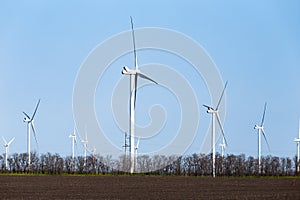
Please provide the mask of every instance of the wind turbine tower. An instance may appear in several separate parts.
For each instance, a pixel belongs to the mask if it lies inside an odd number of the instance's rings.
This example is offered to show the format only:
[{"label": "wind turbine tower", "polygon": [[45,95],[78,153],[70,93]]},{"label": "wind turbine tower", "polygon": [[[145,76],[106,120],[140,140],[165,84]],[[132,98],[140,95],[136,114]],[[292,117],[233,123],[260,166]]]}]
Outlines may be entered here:
[{"label": "wind turbine tower", "polygon": [[299,174],[300,170],[300,162],[299,164],[300,158],[299,160],[300,152],[300,121],[299,119],[299,124],[298,135],[299,133],[298,138],[295,138],[294,141],[295,142],[297,143],[297,171]]},{"label": "wind turbine tower", "polygon": [[123,169],[127,169],[128,164],[127,155],[127,148],[129,148],[130,147],[128,143],[126,142],[131,139],[129,138],[127,132],[124,132],[124,145],[121,147],[124,147],[125,152],[124,157],[124,166],[125,168]]},{"label": "wind turbine tower", "polygon": [[40,103],[40,99],[39,99],[33,114],[32,117],[29,117],[29,115],[27,113],[23,112],[24,116],[25,116],[23,120],[24,123],[27,123],[27,144],[28,160],[28,169],[30,170],[31,159],[30,144],[30,126],[32,130],[33,131],[35,140],[37,144],[38,146],[38,144],[35,131],[34,124],[34,118],[37,111],[38,107]]},{"label": "wind turbine tower", "polygon": [[76,140],[75,128],[74,126],[74,130],[73,134],[69,135],[69,138],[73,139],[72,140],[72,172],[75,168],[75,156],[74,147]]},{"label": "wind turbine tower", "polygon": [[16,138],[12,138],[9,142],[6,141],[4,137],[2,137],[2,138],[4,142],[3,146],[4,146],[6,151],[4,152],[6,152],[5,155],[5,169],[7,169],[8,165],[8,160],[9,146],[14,140]]},{"label": "wind turbine tower", "polygon": [[137,143],[137,145],[135,147],[135,160],[136,158],[135,163],[136,161],[135,166],[136,171],[137,169],[137,165],[138,151],[140,141],[140,137],[139,136]]},{"label": "wind turbine tower", "polygon": [[93,157],[93,159],[96,153],[96,148],[95,145],[91,151]]},{"label": "wind turbine tower", "polygon": [[128,136],[127,137],[127,132],[125,132],[124,135],[124,145],[121,147],[124,147],[125,153],[125,157],[127,154],[127,149],[129,146],[127,142]]},{"label": "wind turbine tower", "polygon": [[267,103],[265,103],[264,108],[261,124],[259,125],[255,125],[254,129],[258,130],[258,171],[260,175],[261,173],[261,133],[262,133],[265,140],[268,146],[269,152],[270,150],[269,145],[265,135],[264,126],[263,127],[264,122],[266,109],[267,105]]},{"label": "wind turbine tower", "polygon": [[85,133],[85,138],[86,139],[82,140],[82,142],[84,146],[84,167],[86,167],[87,153],[87,146],[88,142],[87,135],[87,130]]},{"label": "wind turbine tower", "polygon": [[227,86],[227,81],[226,83],[223,90],[220,98],[216,107],[214,108],[210,106],[204,105],[203,106],[207,108],[207,113],[212,115],[212,138],[211,142],[212,150],[212,176],[215,177],[215,159],[216,155],[215,146],[215,117],[217,120],[218,124],[220,128],[226,145],[227,145],[227,142],[225,136],[224,130],[222,125],[221,122],[219,115],[219,107],[224,94],[225,90]]},{"label": "wind turbine tower", "polygon": [[129,130],[130,136],[129,134],[130,146],[130,173],[134,173],[135,163],[135,147],[134,143],[135,133],[135,108],[136,100],[137,86],[138,77],[140,77],[148,80],[152,82],[158,84],[155,81],[143,74],[142,74],[138,68],[137,58],[135,42],[135,38],[133,25],[132,16],[131,18],[131,24],[133,43],[134,57],[134,61],[135,69],[130,69],[126,66],[123,67],[122,74],[125,75],[130,75],[130,109]]},{"label": "wind turbine tower", "polygon": [[219,145],[221,148],[221,153],[222,159],[224,157],[226,145],[224,137],[222,137],[222,143],[219,144]]}]

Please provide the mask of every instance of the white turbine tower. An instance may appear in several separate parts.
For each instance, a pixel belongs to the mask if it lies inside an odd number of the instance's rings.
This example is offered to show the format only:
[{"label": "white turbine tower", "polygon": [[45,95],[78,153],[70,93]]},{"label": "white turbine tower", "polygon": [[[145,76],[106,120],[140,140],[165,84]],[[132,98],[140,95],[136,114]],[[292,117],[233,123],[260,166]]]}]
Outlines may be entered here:
[{"label": "white turbine tower", "polygon": [[299,159],[300,153],[300,121],[299,119],[299,124],[298,135],[299,133],[298,138],[295,138],[294,141],[295,142],[297,143],[297,171],[299,174],[300,170],[300,162],[299,164],[300,158]]},{"label": "white turbine tower", "polygon": [[87,153],[87,146],[88,142],[87,135],[87,131],[85,131],[85,138],[86,139],[82,140],[82,142],[84,146],[84,167],[86,167]]},{"label": "white turbine tower", "polygon": [[262,133],[265,140],[267,144],[269,151],[270,151],[269,145],[265,135],[264,126],[263,127],[264,122],[266,109],[267,105],[267,103],[265,103],[264,108],[261,124],[259,125],[254,125],[256,126],[253,128],[258,130],[258,170],[260,175],[261,173],[261,133]]},{"label": "white turbine tower", "polygon": [[219,145],[221,148],[221,153],[222,159],[224,157],[226,145],[224,136],[223,138],[222,136],[222,143],[219,144]]},{"label": "white turbine tower", "polygon": [[157,82],[156,82],[150,78],[140,72],[138,68],[137,57],[136,53],[135,40],[132,17],[131,19],[131,23],[132,33],[134,52],[134,61],[135,69],[129,69],[127,66],[123,67],[122,74],[125,75],[130,75],[130,115],[129,123],[130,141],[130,173],[134,173],[135,161],[135,155],[134,157],[135,149],[134,141],[135,133],[135,105],[136,99],[137,85],[138,77],[140,77],[148,80],[157,84]]},{"label": "white turbine tower", "polygon": [[95,145],[91,151],[92,156],[94,157],[96,153],[96,148]]},{"label": "white turbine tower", "polygon": [[140,137],[138,137],[138,139],[137,143],[135,147],[135,168],[137,171],[137,165],[138,151],[140,141]]},{"label": "white turbine tower", "polygon": [[29,115],[24,112],[23,113],[25,116],[23,120],[24,123],[27,123],[27,143],[28,159],[28,169],[30,170],[31,157],[30,152],[30,126],[33,132],[36,143],[38,146],[38,144],[35,131],[34,124],[34,118],[37,111],[38,107],[40,103],[40,99],[39,99],[33,114],[31,118],[30,119]]},{"label": "white turbine tower", "polygon": [[227,142],[225,136],[223,127],[220,120],[219,113],[219,107],[224,94],[225,90],[227,86],[227,81],[226,83],[223,90],[220,98],[216,107],[216,108],[211,107],[206,105],[202,105],[207,108],[207,113],[211,114],[212,116],[212,151],[212,176],[215,177],[215,153],[216,155],[215,148],[215,118],[216,118],[222,133],[223,137],[225,141],[225,144],[227,144]]},{"label": "white turbine tower", "polygon": [[70,134],[69,137],[70,138],[72,139],[72,172],[75,168],[75,156],[74,147],[76,140],[75,128],[74,126],[74,130],[73,134]]},{"label": "white turbine tower", "polygon": [[8,159],[9,149],[9,145],[13,142],[15,138],[13,138],[8,142],[6,141],[4,137],[2,137],[2,138],[4,142],[3,146],[4,146],[6,151],[4,152],[6,152],[5,155],[5,167],[7,170],[8,163]]}]

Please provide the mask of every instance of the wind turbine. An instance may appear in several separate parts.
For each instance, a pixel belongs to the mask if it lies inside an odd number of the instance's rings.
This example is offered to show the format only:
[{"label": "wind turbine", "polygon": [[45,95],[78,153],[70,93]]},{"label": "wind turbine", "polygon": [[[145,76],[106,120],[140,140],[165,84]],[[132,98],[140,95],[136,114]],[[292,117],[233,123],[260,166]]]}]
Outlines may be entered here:
[{"label": "wind turbine", "polygon": [[142,74],[138,68],[137,58],[135,42],[135,39],[132,16],[131,18],[130,16],[131,22],[132,36],[133,40],[134,60],[135,69],[130,69],[126,66],[123,67],[122,74],[125,75],[130,75],[130,118],[129,122],[130,142],[130,173],[134,173],[135,161],[135,155],[134,157],[135,151],[134,153],[135,148],[134,144],[135,130],[135,107],[136,99],[137,87],[138,83],[137,82],[139,77],[146,79],[156,84],[158,83],[155,81],[143,74]]},{"label": "wind turbine", "polygon": [[84,165],[86,168],[86,164],[87,152],[87,146],[88,142],[87,135],[87,131],[85,131],[85,138],[86,139],[82,140],[82,142],[84,146]]},{"label": "wind turbine", "polygon": [[74,170],[75,166],[75,161],[74,163],[75,159],[74,150],[74,145],[76,141],[75,127],[74,126],[74,130],[73,134],[70,134],[69,137],[70,138],[72,139],[72,172]]},{"label": "wind turbine", "polygon": [[294,141],[295,142],[297,143],[297,171],[299,174],[300,170],[300,163],[299,162],[300,158],[299,160],[300,152],[300,119],[299,121],[299,125],[298,134],[299,132],[298,138],[295,138]]},{"label": "wind turbine", "polygon": [[135,147],[135,159],[136,159],[135,163],[136,161],[135,166],[136,171],[137,169],[137,165],[138,151],[139,146],[140,138],[139,136],[138,139],[137,143]]},{"label": "wind turbine", "polygon": [[254,125],[256,126],[253,128],[258,130],[258,170],[260,175],[261,173],[261,133],[262,133],[265,140],[267,144],[269,151],[270,151],[269,145],[265,135],[264,126],[263,127],[264,122],[266,109],[267,105],[267,103],[265,103],[264,108],[261,124],[259,125]]},{"label": "wind turbine", "polygon": [[125,152],[124,157],[124,168],[125,166],[127,170],[128,165],[128,161],[127,158],[128,160],[127,155],[127,148],[130,148],[130,145],[126,142],[130,140],[130,138],[128,136],[127,132],[123,132],[125,133],[124,136],[124,145],[121,147],[124,147]]},{"label": "wind turbine", "polygon": [[225,90],[227,86],[227,82],[226,82],[223,90],[221,94],[221,96],[216,107],[214,108],[210,106],[204,105],[203,106],[207,108],[207,113],[211,114],[212,116],[212,151],[212,174],[214,178],[215,176],[215,153],[216,155],[215,148],[215,118],[216,118],[220,128],[226,145],[227,145],[227,142],[225,136],[223,127],[220,120],[219,113],[219,107],[224,94]]},{"label": "wind turbine", "polygon": [[96,148],[95,145],[91,151],[92,156],[94,157],[96,153]]},{"label": "wind turbine", "polygon": [[224,137],[222,137],[222,143],[219,144],[219,146],[221,147],[221,151],[222,159],[224,157],[226,145]]},{"label": "wind turbine", "polygon": [[25,116],[23,120],[24,123],[27,123],[27,143],[28,159],[28,169],[30,169],[31,156],[30,153],[30,126],[33,132],[36,143],[38,146],[38,144],[35,131],[34,124],[34,118],[37,111],[38,107],[40,103],[40,99],[39,99],[33,114],[32,117],[29,117],[29,115],[27,113],[23,112],[24,116]]},{"label": "wind turbine", "polygon": [[8,164],[8,160],[9,146],[14,140],[16,138],[12,138],[9,142],[6,141],[4,137],[2,137],[2,138],[4,142],[3,146],[4,146],[6,151],[5,158],[5,168],[7,169]]}]

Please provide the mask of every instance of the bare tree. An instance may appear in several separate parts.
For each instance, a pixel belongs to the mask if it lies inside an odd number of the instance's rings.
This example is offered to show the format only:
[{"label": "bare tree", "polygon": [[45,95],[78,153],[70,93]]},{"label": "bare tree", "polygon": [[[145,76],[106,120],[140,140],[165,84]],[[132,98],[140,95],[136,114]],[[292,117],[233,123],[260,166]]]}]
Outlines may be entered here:
[{"label": "bare tree", "polygon": [[26,172],[30,172],[30,170],[28,164],[28,154],[26,153],[22,153],[20,154],[19,155],[19,159],[20,169],[21,167],[20,171],[25,173]]},{"label": "bare tree", "polygon": [[30,169],[32,173],[39,173],[39,157],[37,153],[38,152],[32,152],[31,155],[31,169]]},{"label": "bare tree", "polygon": [[83,174],[84,172],[84,167],[85,169],[84,162],[85,164],[84,157],[82,156],[78,156],[76,159],[76,163],[75,161],[76,165],[76,172],[80,174]]},{"label": "bare tree", "polygon": [[254,157],[250,156],[250,158],[249,156],[245,164],[246,166],[246,175],[251,176],[251,175],[255,175],[255,161]]},{"label": "bare tree", "polygon": [[298,161],[297,154],[294,158],[295,168],[295,175],[298,175],[299,177],[300,173],[298,170],[297,172],[298,167],[300,164]]},{"label": "bare tree", "polygon": [[293,165],[292,164],[292,160],[290,158],[286,158],[286,170],[287,174],[285,175],[289,176],[293,175],[292,167]]},{"label": "bare tree", "polygon": [[[100,155],[87,157],[86,165],[84,165],[84,158],[80,156],[76,158],[76,163],[75,170],[72,169],[72,158],[69,156],[62,158],[58,153],[52,154],[48,152],[39,156],[36,152],[32,152],[31,167],[30,171],[27,164],[28,156],[26,153],[14,154],[8,160],[8,170],[6,172],[4,156],[0,156],[1,172],[24,173],[29,173],[60,174],[64,172],[69,173],[91,173],[95,174],[100,173],[115,173],[122,174],[129,169],[125,155],[121,155],[118,159],[113,159],[111,155],[104,158]],[[223,157],[218,154],[216,156],[216,171],[218,176],[251,176],[255,175],[274,176],[289,176],[296,175],[296,168],[297,164],[296,157],[294,159],[286,158],[281,158],[269,155],[261,158],[262,174],[258,174],[258,160],[251,156],[247,158],[244,154],[238,155],[227,155]],[[181,157],[171,156],[155,155],[151,157],[148,155],[140,155],[137,159],[137,172],[144,173],[171,175],[200,176],[210,176],[212,171],[211,154],[191,154],[193,155],[179,156]]]},{"label": "bare tree", "polygon": [[72,167],[73,169],[72,164],[73,164],[72,157],[71,156],[67,156],[64,161],[65,165],[65,171],[69,174],[73,172]]}]

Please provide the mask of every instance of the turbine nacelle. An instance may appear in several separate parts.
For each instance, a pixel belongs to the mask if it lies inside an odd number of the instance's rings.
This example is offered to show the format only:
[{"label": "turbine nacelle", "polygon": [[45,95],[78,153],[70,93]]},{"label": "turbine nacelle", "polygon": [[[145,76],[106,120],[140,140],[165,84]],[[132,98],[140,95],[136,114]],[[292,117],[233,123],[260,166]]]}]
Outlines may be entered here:
[{"label": "turbine nacelle", "polygon": [[217,113],[219,111],[217,110],[212,109],[214,108],[209,108],[207,111],[207,113]]},{"label": "turbine nacelle", "polygon": [[219,111],[217,110],[216,110],[213,108],[209,106],[205,105],[202,105],[207,108],[207,113],[216,113]]},{"label": "turbine nacelle", "polygon": [[254,129],[257,129],[264,130],[264,127],[262,126],[255,125]]},{"label": "turbine nacelle", "polygon": [[219,144],[220,147],[226,147],[226,144],[224,143]]},{"label": "turbine nacelle", "polygon": [[88,142],[87,140],[82,140],[81,142],[85,144],[89,143]]},{"label": "turbine nacelle", "polygon": [[24,117],[23,121],[24,123],[28,123],[32,121],[27,117]]},{"label": "turbine nacelle", "polygon": [[298,142],[299,143],[300,142],[300,138],[296,138],[295,137],[294,142]]},{"label": "turbine nacelle", "polygon": [[6,148],[10,146],[9,145],[13,142],[15,138],[13,138],[8,142],[6,141],[4,137],[2,137],[2,138],[4,142],[3,146]]},{"label": "turbine nacelle", "polygon": [[130,69],[126,66],[124,66],[122,72],[123,75],[134,75],[139,73],[139,71],[138,70],[134,70]]},{"label": "turbine nacelle", "polygon": [[73,136],[76,140],[76,135],[69,135],[69,138],[73,138]]},{"label": "turbine nacelle", "polygon": [[31,119],[27,113],[23,112],[24,116],[23,121],[25,123],[30,123],[31,121]]}]

